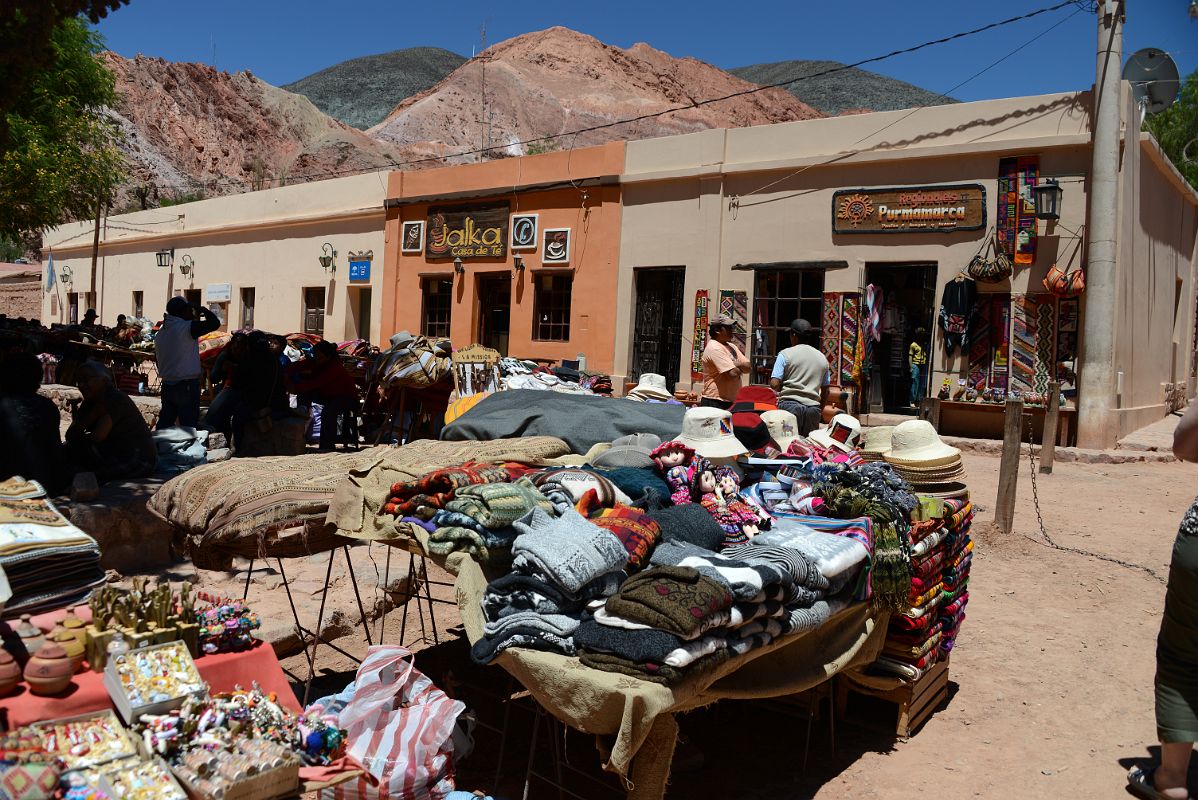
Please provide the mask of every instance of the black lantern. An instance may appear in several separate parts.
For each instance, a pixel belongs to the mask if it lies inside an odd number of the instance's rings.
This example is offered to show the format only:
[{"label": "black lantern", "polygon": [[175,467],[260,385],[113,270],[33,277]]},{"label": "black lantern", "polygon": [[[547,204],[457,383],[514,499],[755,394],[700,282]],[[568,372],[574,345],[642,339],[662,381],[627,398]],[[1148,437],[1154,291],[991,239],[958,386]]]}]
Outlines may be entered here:
[{"label": "black lantern", "polygon": [[1056,180],[1049,178],[1037,184],[1034,188],[1034,200],[1036,208],[1036,215],[1037,219],[1058,220],[1060,216],[1060,204],[1063,191]]},{"label": "black lantern", "polygon": [[462,261],[460,257],[456,257],[453,261],[453,267],[456,273],[460,274],[464,273],[464,266]]},{"label": "black lantern", "polygon": [[525,268],[523,257],[519,255],[515,255],[513,259],[513,265],[516,271],[523,271]]},{"label": "black lantern", "polygon": [[330,243],[324,243],[322,246],[322,255],[318,257],[319,263],[326,272],[331,272],[335,273],[336,268],[335,261],[337,253]]},{"label": "black lantern", "polygon": [[170,268],[173,264],[174,251],[172,247],[171,249],[164,249],[156,252],[156,262],[158,267],[163,268]]},{"label": "black lantern", "polygon": [[192,276],[194,272],[194,262],[190,256],[190,255],[185,254],[181,257],[180,270],[181,274],[186,277]]}]

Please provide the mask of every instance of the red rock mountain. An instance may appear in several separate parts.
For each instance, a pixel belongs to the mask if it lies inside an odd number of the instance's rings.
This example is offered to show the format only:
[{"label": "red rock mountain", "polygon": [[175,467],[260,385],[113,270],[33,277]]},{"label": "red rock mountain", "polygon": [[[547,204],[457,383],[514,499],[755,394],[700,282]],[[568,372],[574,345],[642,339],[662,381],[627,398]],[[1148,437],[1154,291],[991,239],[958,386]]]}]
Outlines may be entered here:
[{"label": "red rock mountain", "polygon": [[149,186],[152,201],[177,196],[201,189],[208,195],[235,193],[334,171],[366,171],[388,166],[398,157],[397,150],[321,113],[307,98],[269,85],[247,72],[230,74],[197,63],[174,63],[140,56],[129,60],[113,53],[104,53],[105,64],[115,73],[120,103],[112,112],[125,134],[125,146],[131,175],[128,188]]},{"label": "red rock mountain", "polygon": [[[409,157],[447,153],[489,146],[506,155],[526,154],[528,147],[515,143],[655,112],[753,88],[751,84],[694,58],[676,58],[642,43],[625,50],[604,44],[592,37],[565,28],[557,27],[503,41],[464,64],[435,86],[402,102],[383,122],[367,131],[372,137],[401,147]],[[579,147],[619,139],[642,139],[718,127],[740,127],[824,116],[781,89],[771,89],[696,108],[688,108],[657,117],[555,140],[549,147]]]}]

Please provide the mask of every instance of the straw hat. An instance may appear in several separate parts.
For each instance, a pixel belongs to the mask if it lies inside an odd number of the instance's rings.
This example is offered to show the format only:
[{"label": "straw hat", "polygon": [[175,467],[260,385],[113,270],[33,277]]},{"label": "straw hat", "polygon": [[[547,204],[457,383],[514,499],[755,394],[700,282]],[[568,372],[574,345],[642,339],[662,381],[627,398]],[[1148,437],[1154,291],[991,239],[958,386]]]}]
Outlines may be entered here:
[{"label": "straw hat", "polygon": [[610,449],[600,454],[591,461],[593,466],[609,468],[630,467],[651,469],[656,465],[650,455],[661,443],[660,437],[649,433],[640,433],[620,437],[612,441]]},{"label": "straw hat", "polygon": [[674,440],[690,447],[700,455],[709,458],[732,458],[748,453],[747,449],[735,436],[730,412],[715,408],[701,406],[688,409],[684,414],[682,432]]},{"label": "straw hat", "polygon": [[665,377],[659,374],[651,373],[643,373],[640,377],[637,385],[627,393],[626,398],[636,400],[654,400],[667,401],[673,399],[673,395],[668,390]]},{"label": "straw hat", "polygon": [[961,498],[967,499],[969,495],[968,487],[964,483],[958,482],[948,482],[918,488],[916,494],[924,496],[942,499]]},{"label": "straw hat", "polygon": [[897,425],[893,430],[891,452],[885,456],[887,462],[906,467],[933,467],[953,464],[960,460],[960,450],[943,442],[930,422],[923,420],[910,420]]},{"label": "straw hat", "polygon": [[863,429],[858,450],[862,455],[870,454],[880,456],[891,451],[891,439],[894,426],[878,426]]},{"label": "straw hat", "polygon": [[824,448],[833,448],[847,453],[853,451],[856,447],[861,434],[861,424],[855,417],[844,413],[840,413],[833,417],[828,428],[814,431],[808,435],[809,439]]},{"label": "straw hat", "polygon": [[918,486],[937,484],[955,480],[962,477],[965,473],[963,464],[959,461],[955,464],[942,467],[935,467],[928,469],[916,469],[908,468],[898,465],[891,465],[900,476],[913,485]]},{"label": "straw hat", "polygon": [[766,425],[772,440],[781,451],[786,452],[792,442],[799,438],[799,430],[797,418],[792,412],[776,409],[761,413],[761,419]]}]

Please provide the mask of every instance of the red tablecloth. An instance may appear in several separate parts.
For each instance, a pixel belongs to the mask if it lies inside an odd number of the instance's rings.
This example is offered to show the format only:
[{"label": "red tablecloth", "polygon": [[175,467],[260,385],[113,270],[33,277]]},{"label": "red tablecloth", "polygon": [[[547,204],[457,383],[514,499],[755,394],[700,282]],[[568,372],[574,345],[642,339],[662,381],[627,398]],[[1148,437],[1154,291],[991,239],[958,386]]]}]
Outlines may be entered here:
[{"label": "red tablecloth", "polygon": [[[74,675],[74,685],[59,697],[40,697],[32,694],[26,684],[21,684],[16,694],[0,699],[0,729],[9,729],[41,721],[95,712],[113,707],[103,683],[103,674],[87,671]],[[279,703],[296,712],[301,709],[272,648],[261,642],[253,649],[239,653],[205,655],[196,660],[198,670],[214,692],[232,691],[238,683],[247,689],[254,680],[267,692],[277,692]]]}]

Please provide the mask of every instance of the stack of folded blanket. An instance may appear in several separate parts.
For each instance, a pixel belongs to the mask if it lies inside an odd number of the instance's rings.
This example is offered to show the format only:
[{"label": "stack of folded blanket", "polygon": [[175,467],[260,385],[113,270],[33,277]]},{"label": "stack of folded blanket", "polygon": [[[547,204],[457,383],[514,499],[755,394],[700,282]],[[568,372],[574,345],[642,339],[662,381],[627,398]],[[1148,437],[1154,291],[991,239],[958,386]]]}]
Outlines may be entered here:
[{"label": "stack of folded blanket", "polygon": [[485,591],[482,603],[485,618],[484,635],[472,647],[472,658],[479,663],[489,663],[499,652],[510,647],[524,647],[575,655],[573,636],[581,620],[581,613],[586,601],[611,596],[622,583],[629,560],[628,550],[616,535],[586,519],[573,508],[568,508],[556,517],[557,509],[546,510],[539,505],[513,524],[517,533],[511,547],[512,573],[491,582]]},{"label": "stack of folded blanket", "polygon": [[892,615],[883,653],[873,667],[879,671],[916,681],[951,650],[964,618],[964,607],[968,599],[967,584],[973,544],[970,535],[973,507],[965,500],[942,500],[936,516],[912,522],[910,531],[912,558],[911,566],[912,576],[908,604],[902,612]]},{"label": "stack of folded blanket", "polygon": [[392,486],[383,510],[392,515],[414,517],[427,521],[436,510],[445,508],[446,503],[454,498],[456,490],[467,486],[492,483],[510,482],[527,472],[528,468],[518,464],[496,465],[468,462],[459,466],[433,471],[414,481],[397,483]]},{"label": "stack of folded blanket", "polygon": [[537,507],[551,516],[557,516],[559,512],[547,497],[526,476],[509,483],[487,483],[460,487],[454,493],[454,498],[445,502],[445,507],[434,512],[429,521],[434,527],[427,545],[429,552],[444,555],[457,550],[468,552],[482,563],[507,557],[517,534],[513,523]]}]

